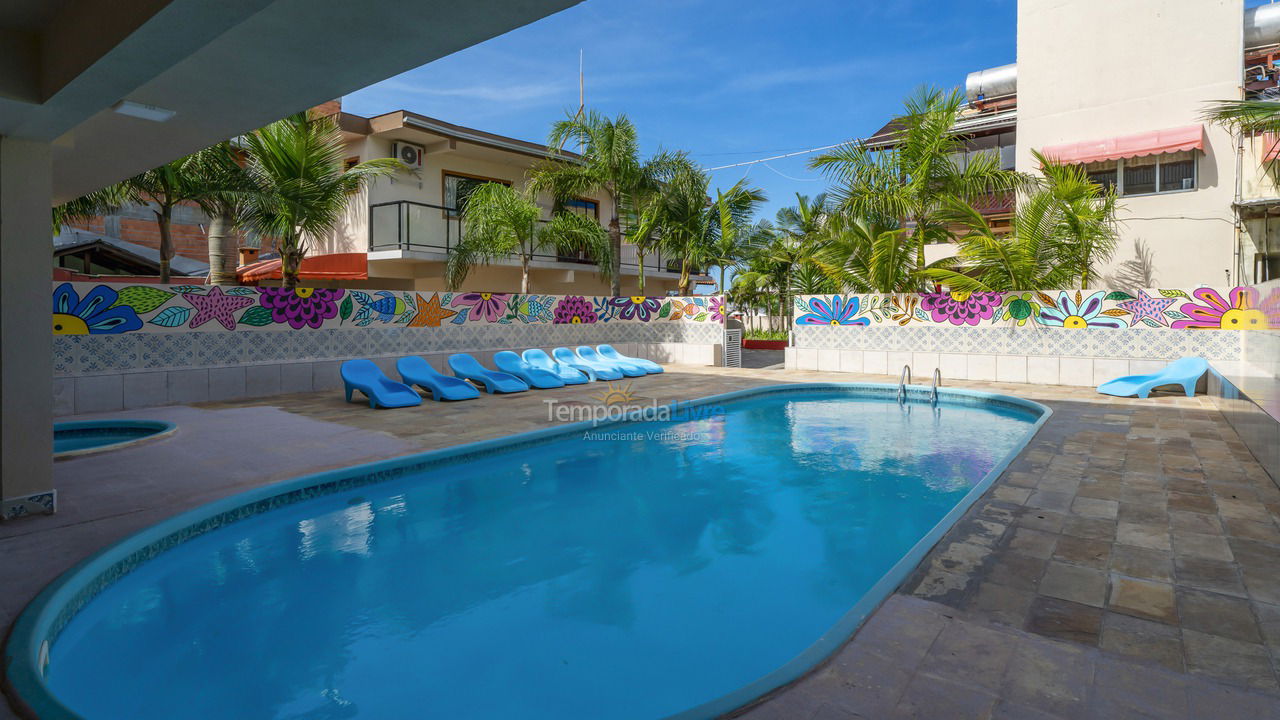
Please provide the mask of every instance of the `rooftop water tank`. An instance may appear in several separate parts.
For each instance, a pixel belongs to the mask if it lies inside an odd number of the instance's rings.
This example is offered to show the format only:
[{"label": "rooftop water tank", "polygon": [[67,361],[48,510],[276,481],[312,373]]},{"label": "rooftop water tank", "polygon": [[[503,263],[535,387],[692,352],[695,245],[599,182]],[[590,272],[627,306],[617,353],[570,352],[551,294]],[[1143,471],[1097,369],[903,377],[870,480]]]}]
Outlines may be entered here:
[{"label": "rooftop water tank", "polygon": [[972,102],[982,99],[990,99],[1015,94],[1017,90],[1017,64],[1015,63],[969,73],[966,78],[965,88],[968,101]]},{"label": "rooftop water tank", "polygon": [[1244,47],[1250,48],[1273,44],[1280,42],[1280,3],[1273,3],[1246,9],[1244,15]]}]

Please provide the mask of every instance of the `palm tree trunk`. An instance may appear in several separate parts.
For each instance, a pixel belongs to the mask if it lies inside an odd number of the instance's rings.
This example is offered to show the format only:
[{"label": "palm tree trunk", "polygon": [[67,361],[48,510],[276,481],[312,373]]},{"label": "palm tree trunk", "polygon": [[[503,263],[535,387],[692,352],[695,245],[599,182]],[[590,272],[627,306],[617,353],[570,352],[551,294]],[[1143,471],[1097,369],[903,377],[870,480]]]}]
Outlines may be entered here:
[{"label": "palm tree trunk", "polygon": [[719,269],[720,279],[719,278],[718,292],[723,295],[725,291],[725,268],[722,264]]},{"label": "palm tree trunk", "polygon": [[282,239],[280,245],[282,284],[284,288],[293,289],[297,287],[299,278],[298,276],[302,255],[296,236],[292,234]]},{"label": "palm tree trunk", "polygon": [[612,254],[612,268],[610,284],[610,294],[616,297],[621,295],[621,280],[620,276],[621,260],[621,234],[620,221],[616,211],[617,201],[615,197],[613,204],[615,209],[611,218],[608,229],[608,233]]},{"label": "palm tree trunk", "polygon": [[171,267],[171,260],[174,254],[171,235],[171,227],[172,209],[170,205],[163,204],[160,211],[156,212],[160,235],[159,264],[160,284],[170,283]]},{"label": "palm tree trunk", "polygon": [[521,281],[521,293],[527,295],[530,291],[529,284],[530,270],[530,256],[522,251],[521,256],[521,270],[522,274]]},{"label": "palm tree trunk", "polygon": [[237,280],[236,273],[235,248],[230,246],[233,241],[231,232],[234,228],[234,221],[223,213],[217,213],[211,217],[208,235],[208,249],[210,270],[209,283],[215,285],[235,285]]},{"label": "palm tree trunk", "polygon": [[682,296],[687,296],[691,293],[689,292],[690,278],[690,258],[686,255],[682,260],[680,277],[678,283],[679,291]]},{"label": "palm tree trunk", "polygon": [[645,291],[645,268],[644,263],[646,255],[644,252],[640,251],[637,245],[638,269],[638,291],[640,295],[644,295]]}]

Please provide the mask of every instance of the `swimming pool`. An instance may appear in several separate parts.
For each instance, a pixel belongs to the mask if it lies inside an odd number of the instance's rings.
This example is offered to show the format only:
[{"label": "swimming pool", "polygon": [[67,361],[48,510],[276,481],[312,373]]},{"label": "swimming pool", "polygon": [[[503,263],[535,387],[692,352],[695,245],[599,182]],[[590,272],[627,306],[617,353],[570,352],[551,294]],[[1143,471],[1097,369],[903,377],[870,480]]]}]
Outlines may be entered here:
[{"label": "swimming pool", "polygon": [[433,717],[462,718],[604,718],[711,717],[797,677],[841,644],[1029,439],[1049,411],[1030,401],[965,391],[945,390],[936,410],[918,393],[901,407],[890,385],[790,385],[742,391],[682,406],[688,414],[668,420],[556,429],[318,475],[255,490],[168,520],[82,563],[44,591],[22,615],[5,650],[10,682],[40,716],[160,718]]},{"label": "swimming pool", "polygon": [[171,422],[147,420],[106,420],[102,421],[78,421],[55,423],[53,429],[53,446],[55,459],[60,459],[120,448],[145,440],[154,439],[170,434],[176,430],[176,426]]}]

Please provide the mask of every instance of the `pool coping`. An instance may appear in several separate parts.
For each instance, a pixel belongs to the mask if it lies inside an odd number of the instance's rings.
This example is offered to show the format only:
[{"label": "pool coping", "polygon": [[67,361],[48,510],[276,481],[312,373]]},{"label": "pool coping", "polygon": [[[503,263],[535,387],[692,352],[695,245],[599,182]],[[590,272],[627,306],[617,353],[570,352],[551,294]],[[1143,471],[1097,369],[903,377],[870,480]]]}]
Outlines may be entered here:
[{"label": "pool coping", "polygon": [[166,421],[137,419],[120,419],[116,420],[96,420],[57,422],[53,426],[54,434],[60,429],[74,430],[79,429],[90,429],[114,427],[139,428],[143,427],[155,429],[153,433],[128,440],[90,447],[53,453],[53,458],[55,462],[124,448],[147,443],[172,436],[179,429],[175,423]]},{"label": "pool coping", "polygon": [[[689,409],[752,396],[820,390],[857,390],[866,395],[894,396],[899,390],[896,384],[817,382],[760,386],[647,408],[620,418],[607,418],[561,425],[307,475],[264,485],[182,512],[99,550],[55,578],[21,612],[5,641],[0,669],[0,684],[21,714],[51,720],[80,717],[57,698],[43,681],[51,647],[70,618],[102,590],[145,561],[187,540],[249,516],[305,500],[387,480],[471,455],[485,455],[626,422],[660,419],[663,412],[673,415]],[[669,717],[680,719],[715,716],[745,707],[807,674],[850,638],[864,619],[890,595],[932,547],[1025,448],[1053,412],[1041,403],[1010,395],[958,388],[939,388],[939,396],[999,403],[1039,413],[1015,448],[1002,459],[843,616],[815,642],[786,664],[737,690]],[[908,385],[910,407],[929,403],[930,388]]]}]

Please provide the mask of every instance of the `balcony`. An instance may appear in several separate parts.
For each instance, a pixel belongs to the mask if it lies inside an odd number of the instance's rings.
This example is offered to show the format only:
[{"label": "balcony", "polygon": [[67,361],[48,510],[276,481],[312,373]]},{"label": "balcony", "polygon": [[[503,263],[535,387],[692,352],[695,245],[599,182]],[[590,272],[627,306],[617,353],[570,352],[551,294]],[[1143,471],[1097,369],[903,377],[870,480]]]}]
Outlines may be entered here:
[{"label": "balcony", "polygon": [[[368,249],[370,253],[399,252],[404,259],[418,259],[426,261],[444,261],[463,236],[463,221],[454,208],[412,201],[394,201],[370,205],[369,211],[369,240]],[[532,259],[535,265],[550,266],[563,265],[594,266],[595,262],[586,252],[566,251],[559,253],[536,253]],[[645,257],[644,268],[646,274],[680,274],[679,260],[666,259],[656,252]],[[621,266],[623,275],[638,275],[639,265],[634,246],[624,243],[622,250]],[[519,265],[519,258],[514,253],[506,264]]]}]

